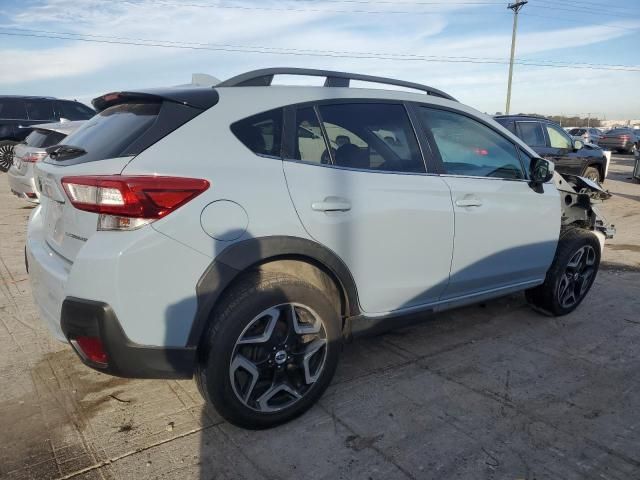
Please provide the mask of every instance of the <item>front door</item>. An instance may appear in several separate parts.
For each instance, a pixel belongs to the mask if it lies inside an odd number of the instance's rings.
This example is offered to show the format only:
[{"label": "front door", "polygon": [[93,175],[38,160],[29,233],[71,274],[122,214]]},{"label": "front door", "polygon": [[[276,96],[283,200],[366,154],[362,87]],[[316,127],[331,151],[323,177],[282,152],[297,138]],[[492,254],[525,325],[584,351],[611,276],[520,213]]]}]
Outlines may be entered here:
[{"label": "front door", "polygon": [[451,189],[455,215],[454,253],[449,284],[441,299],[446,300],[511,288],[519,288],[541,282],[553,259],[559,235],[561,213],[559,195],[553,184],[545,184],[543,193],[538,193],[529,186],[524,165],[530,160],[521,157],[525,152],[488,125],[462,113],[426,107],[418,107],[419,115],[425,125],[427,134],[437,150],[444,179]]},{"label": "front door", "polygon": [[415,134],[403,104],[388,103],[340,103],[297,108],[290,116],[295,116],[293,158],[284,162],[285,175],[293,203],[304,227],[311,237],[335,252],[349,268],[356,281],[361,309],[368,314],[384,313],[436,302],[447,286],[452,256],[454,219],[449,187],[438,175],[427,175]]}]

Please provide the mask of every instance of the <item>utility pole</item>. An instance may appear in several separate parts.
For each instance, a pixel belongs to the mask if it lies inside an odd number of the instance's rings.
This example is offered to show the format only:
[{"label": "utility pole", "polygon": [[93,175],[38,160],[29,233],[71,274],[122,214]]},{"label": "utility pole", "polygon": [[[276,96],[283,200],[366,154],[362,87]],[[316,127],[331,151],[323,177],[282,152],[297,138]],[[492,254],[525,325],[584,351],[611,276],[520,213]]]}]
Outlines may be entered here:
[{"label": "utility pole", "polygon": [[508,85],[507,97],[506,104],[506,110],[505,114],[509,114],[510,110],[512,83],[513,70],[515,50],[516,37],[518,18],[518,14],[522,7],[528,3],[528,0],[522,0],[517,2],[508,4],[508,9],[513,10],[514,14],[513,29],[512,36],[511,51],[509,72]]}]

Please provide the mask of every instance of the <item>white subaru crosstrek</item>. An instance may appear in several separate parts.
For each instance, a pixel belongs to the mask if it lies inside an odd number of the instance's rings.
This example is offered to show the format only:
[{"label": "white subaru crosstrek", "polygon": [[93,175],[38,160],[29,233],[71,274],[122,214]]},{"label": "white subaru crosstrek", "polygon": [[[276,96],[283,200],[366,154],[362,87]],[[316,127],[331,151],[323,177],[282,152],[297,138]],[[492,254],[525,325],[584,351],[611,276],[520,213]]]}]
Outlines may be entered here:
[{"label": "white subaru crosstrek", "polygon": [[[398,325],[403,314],[438,311],[523,290],[533,307],[553,316],[569,313],[581,303],[595,279],[608,229],[589,203],[607,195],[586,179],[554,176],[552,165],[489,117],[428,86],[364,75],[301,69],[267,69],[240,75],[210,88],[190,87],[110,93],[93,100],[98,114],[61,143],[48,149],[49,157],[36,165],[41,204],[30,217],[26,250],[27,266],[40,314],[57,338],[70,343],[84,363],[107,374],[143,378],[196,378],[202,393],[228,421],[249,428],[265,428],[287,421],[308,409],[326,389],[336,368],[343,340],[359,333]],[[279,73],[326,77],[324,87],[272,86],[273,77]],[[351,79],[414,89],[416,93],[394,90],[349,88]]]}]

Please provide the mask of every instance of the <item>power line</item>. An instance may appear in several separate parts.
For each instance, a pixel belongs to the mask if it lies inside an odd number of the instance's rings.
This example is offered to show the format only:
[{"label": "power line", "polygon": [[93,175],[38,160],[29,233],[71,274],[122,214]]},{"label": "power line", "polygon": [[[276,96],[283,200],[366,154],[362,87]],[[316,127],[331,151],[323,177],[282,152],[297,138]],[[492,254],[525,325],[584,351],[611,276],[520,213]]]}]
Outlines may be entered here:
[{"label": "power line", "polygon": [[[527,17],[534,17],[538,18],[554,20],[559,21],[563,23],[572,23],[575,27],[575,19],[571,19],[557,16],[541,15],[528,12],[520,13]],[[598,27],[609,28],[619,30],[637,31],[640,30],[640,25],[637,27],[626,27],[613,25],[603,24],[589,24],[576,28],[591,27]]]},{"label": "power line", "polygon": [[[418,55],[390,53],[355,52],[348,52],[313,50],[237,45],[203,44],[183,42],[176,42],[150,39],[126,40],[121,37],[93,36],[94,38],[81,37],[82,34],[70,34],[63,32],[51,32],[44,34],[0,31],[0,35],[54,39],[104,44],[128,45],[148,47],[230,52],[317,57],[369,59],[397,61],[416,61],[440,63],[487,64],[509,64],[507,60],[476,57],[422,56]],[[568,62],[564,64],[546,62],[542,60],[533,61],[525,60],[516,60],[516,64],[526,66],[533,66],[553,68],[568,68],[636,72],[640,72],[640,66],[629,65],[613,66],[597,66],[576,63],[572,64]]]},{"label": "power line", "polygon": [[[400,10],[357,10],[349,9],[337,10],[322,8],[263,7],[259,6],[231,5],[224,5],[219,3],[213,4],[191,3],[186,3],[182,2],[178,3],[162,0],[150,0],[143,3],[132,0],[111,0],[107,3],[124,3],[138,6],[142,6],[148,3],[165,6],[176,7],[208,8],[253,11],[299,12],[322,13],[339,13],[362,14],[387,14],[402,15],[406,14],[431,15],[442,15],[442,11]],[[498,3],[491,2],[481,3],[474,2],[472,3],[459,3],[462,5],[498,5]],[[448,3],[444,2],[430,4],[433,5],[448,5],[457,4],[457,2]]]},{"label": "power line", "polygon": [[572,4],[576,6],[587,6],[591,5],[590,9],[591,8],[615,9],[620,10],[631,11],[633,10],[628,7],[611,5],[609,4],[598,3],[589,1],[582,1],[578,2],[570,0],[566,0],[560,3],[563,4]]},{"label": "power line", "polygon": [[[538,5],[532,4],[531,8],[543,9],[547,10],[551,8],[551,7],[555,10],[559,10],[574,13],[579,13],[589,15],[606,16],[610,16],[624,18],[629,18],[629,15],[620,13],[616,13],[612,12],[606,13],[586,10],[575,7],[571,7],[567,8],[558,6],[556,2],[549,2],[550,5]],[[545,0],[537,0],[540,2],[545,2]]]}]

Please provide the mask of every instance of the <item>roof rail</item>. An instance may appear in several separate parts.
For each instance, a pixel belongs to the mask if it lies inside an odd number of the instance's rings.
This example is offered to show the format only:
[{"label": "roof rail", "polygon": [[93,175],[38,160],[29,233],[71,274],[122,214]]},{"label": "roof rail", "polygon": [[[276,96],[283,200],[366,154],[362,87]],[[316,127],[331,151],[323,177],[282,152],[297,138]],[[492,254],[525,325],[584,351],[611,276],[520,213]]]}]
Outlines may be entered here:
[{"label": "roof rail", "polygon": [[454,101],[458,101],[443,91],[425,85],[382,77],[325,70],[282,67],[284,68],[269,68],[256,70],[241,74],[219,83],[216,87],[265,86],[270,86],[275,75],[296,75],[305,76],[326,77],[324,87],[349,87],[351,80],[355,80],[396,86],[413,89],[425,92],[426,94],[443,98]]}]

